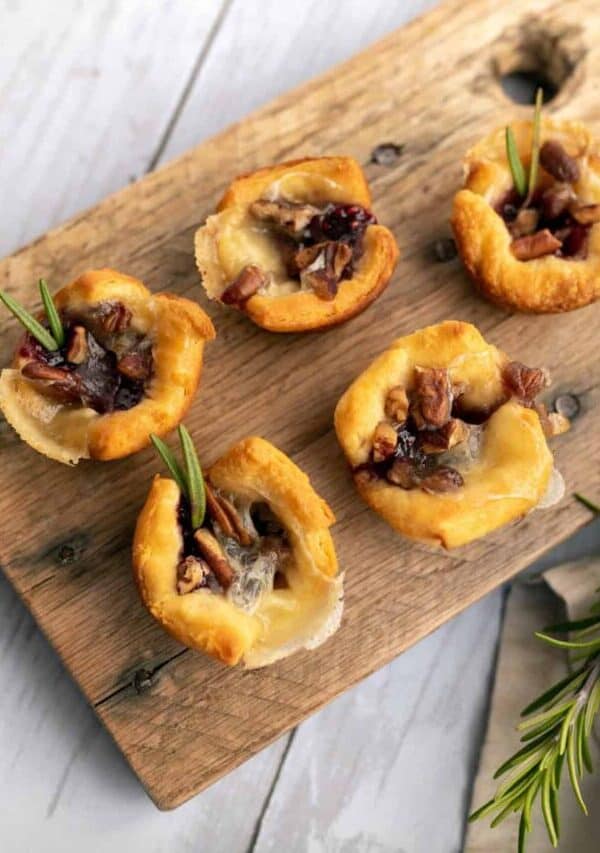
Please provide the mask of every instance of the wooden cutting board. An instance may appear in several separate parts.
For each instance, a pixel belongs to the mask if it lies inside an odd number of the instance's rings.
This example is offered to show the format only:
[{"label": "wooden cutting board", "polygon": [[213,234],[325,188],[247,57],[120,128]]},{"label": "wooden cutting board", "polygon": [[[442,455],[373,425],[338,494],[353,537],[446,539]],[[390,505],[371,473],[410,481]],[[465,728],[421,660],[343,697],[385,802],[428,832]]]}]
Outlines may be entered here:
[{"label": "wooden cutting board", "polygon": [[[547,111],[584,119],[600,134],[600,106],[593,84],[600,70],[600,18],[595,0],[527,3],[481,0],[454,0],[390,36],[354,59],[284,97],[0,263],[0,285],[35,309],[37,278],[45,275],[55,289],[89,267],[109,265],[140,277],[154,289],[169,289],[200,301],[214,319],[219,338],[208,347],[202,385],[187,421],[206,465],[237,439],[252,433],[265,436],[291,455],[310,475],[339,518],[334,533],[341,565],[346,571],[346,611],[341,631],[321,648],[260,671],[229,670],[178,645],[159,629],[139,603],[130,574],[130,544],[135,521],[159,462],[150,449],[122,462],[61,467],[32,452],[0,421],[2,531],[0,564],[159,807],[174,808],[512,575],[589,520],[588,512],[568,496],[553,510],[534,513],[520,523],[448,556],[403,542],[358,500],[332,430],[332,413],[339,396],[357,374],[395,337],[446,318],[470,320],[492,341],[523,362],[550,367],[554,381],[548,400],[563,392],[577,395],[581,409],[570,433],[555,442],[558,465],[566,477],[568,494],[577,490],[597,497],[600,430],[597,333],[600,305],[562,316],[510,315],[477,297],[458,262],[439,263],[431,250],[435,240],[447,236],[451,197],[460,184],[463,151],[490,128],[530,111],[507,100],[498,76],[521,68],[548,76],[562,87]],[[374,192],[376,214],[396,233],[403,254],[390,287],[372,307],[349,324],[321,334],[278,336],[257,329],[241,315],[206,304],[193,262],[193,235],[233,175],[297,156],[348,153],[363,163]],[[1,314],[0,363],[7,364],[19,332],[13,320]],[[372,151],[385,142],[402,146],[391,164],[372,162]]]}]

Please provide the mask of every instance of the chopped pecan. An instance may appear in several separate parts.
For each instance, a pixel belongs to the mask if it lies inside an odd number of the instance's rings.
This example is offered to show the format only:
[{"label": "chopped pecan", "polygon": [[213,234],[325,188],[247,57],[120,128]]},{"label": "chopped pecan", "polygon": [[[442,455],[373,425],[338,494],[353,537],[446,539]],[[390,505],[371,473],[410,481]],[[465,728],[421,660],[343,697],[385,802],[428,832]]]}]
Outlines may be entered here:
[{"label": "chopped pecan", "polygon": [[208,566],[205,562],[194,556],[188,556],[179,563],[177,567],[177,575],[176,588],[179,595],[190,593],[203,585],[210,571]]},{"label": "chopped pecan", "polygon": [[152,371],[152,359],[150,350],[133,350],[123,356],[117,363],[117,368],[118,372],[130,379],[140,381],[145,381],[149,379]]},{"label": "chopped pecan", "polygon": [[405,389],[401,386],[395,386],[387,394],[385,402],[385,415],[398,423],[404,423],[408,417],[409,405],[408,397]]},{"label": "chopped pecan", "polygon": [[424,438],[421,444],[421,449],[426,453],[438,453],[443,452],[454,447],[458,444],[468,439],[470,431],[468,424],[457,418],[451,418],[444,426],[437,430],[424,432]]},{"label": "chopped pecan", "polygon": [[445,368],[426,368],[415,366],[415,386],[411,410],[418,429],[437,429],[444,426],[450,420],[453,399],[452,388],[448,372]]},{"label": "chopped pecan", "polygon": [[397,458],[393,463],[386,473],[387,480],[394,485],[397,485],[404,489],[411,489],[417,485],[418,480],[414,464],[409,460],[405,458]]},{"label": "chopped pecan", "polygon": [[250,533],[246,530],[233,503],[223,496],[216,493],[209,482],[205,480],[205,488],[208,513],[212,519],[220,528],[224,536],[231,538],[235,538],[241,546],[247,546],[251,544],[252,540]]},{"label": "chopped pecan", "polygon": [[543,193],[541,199],[542,214],[544,219],[549,220],[557,219],[560,215],[564,213],[574,199],[574,194],[570,185],[565,183],[560,183],[547,188]]},{"label": "chopped pecan", "polygon": [[522,208],[510,225],[510,231],[514,239],[524,236],[533,234],[536,230],[539,222],[539,212],[534,208]]},{"label": "chopped pecan", "polygon": [[538,368],[531,368],[517,361],[512,361],[505,365],[502,375],[503,381],[511,395],[515,397],[520,401],[524,403],[531,404],[536,396],[546,387],[548,386],[550,381],[548,372],[544,369]]},{"label": "chopped pecan", "polygon": [[586,204],[584,205],[572,204],[569,209],[572,216],[577,222],[583,225],[588,225],[600,222],[600,204]]},{"label": "chopped pecan", "polygon": [[104,331],[109,334],[122,332],[129,328],[132,317],[131,311],[121,302],[106,302],[101,304],[98,314],[98,319]]},{"label": "chopped pecan", "polygon": [[337,286],[347,266],[352,259],[352,248],[346,243],[331,241],[327,241],[299,251],[296,255],[296,261],[300,269],[300,278],[303,285],[312,288],[318,297],[325,300],[331,300],[335,298],[338,288]]},{"label": "chopped pecan", "polygon": [[458,470],[449,466],[440,466],[427,476],[420,480],[420,485],[423,490],[430,494],[445,493],[455,491],[462,487],[464,483],[463,477]]},{"label": "chopped pecan", "polygon": [[194,532],[194,539],[199,550],[202,556],[217,579],[219,583],[224,589],[228,589],[233,580],[233,571],[217,539],[209,531],[204,528],[200,528]]},{"label": "chopped pecan", "polygon": [[309,224],[312,218],[319,213],[318,209],[310,204],[279,202],[260,199],[250,205],[250,212],[253,216],[262,221],[272,222],[287,233],[295,235],[303,231]]},{"label": "chopped pecan", "polygon": [[396,431],[391,424],[385,421],[381,421],[375,429],[373,439],[373,461],[380,462],[393,455],[398,442],[398,437]]},{"label": "chopped pecan", "polygon": [[263,286],[267,284],[268,278],[261,268],[256,265],[252,264],[244,267],[232,283],[225,288],[220,297],[220,299],[224,304],[231,305],[241,304],[251,297]]},{"label": "chopped pecan", "polygon": [[76,325],[70,330],[69,340],[66,352],[66,360],[74,364],[81,364],[87,360],[89,352],[86,329],[82,326]]},{"label": "chopped pecan", "polygon": [[577,160],[569,155],[564,148],[561,143],[556,140],[548,140],[541,147],[539,155],[540,162],[544,169],[558,181],[562,182],[573,183],[579,179],[580,173],[579,166]]},{"label": "chopped pecan", "polygon": [[547,229],[544,229],[536,233],[514,239],[511,244],[511,249],[514,255],[518,260],[525,261],[542,257],[553,253],[562,246],[562,242]]},{"label": "chopped pecan", "polygon": [[29,361],[22,369],[22,375],[26,378],[47,383],[47,389],[49,394],[59,402],[79,402],[82,389],[82,384],[79,377],[74,373],[65,369],[50,366],[38,361]]}]

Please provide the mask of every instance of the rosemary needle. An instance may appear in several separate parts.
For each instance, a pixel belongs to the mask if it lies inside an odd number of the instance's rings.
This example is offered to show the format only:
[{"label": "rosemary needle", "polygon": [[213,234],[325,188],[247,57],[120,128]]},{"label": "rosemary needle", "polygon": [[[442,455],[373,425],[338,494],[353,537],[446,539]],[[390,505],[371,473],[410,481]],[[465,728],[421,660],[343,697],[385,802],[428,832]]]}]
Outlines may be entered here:
[{"label": "rosemary needle", "polygon": [[200,465],[191,437],[185,426],[181,424],[178,429],[185,464],[192,523],[193,530],[200,528],[204,520],[206,509],[206,498],[204,482]]},{"label": "rosemary needle", "polygon": [[507,157],[513,179],[514,186],[521,197],[527,193],[527,181],[524,168],[520,158],[513,130],[508,126],[505,131],[506,149]]},{"label": "rosemary needle", "polygon": [[150,438],[152,443],[174,479],[182,493],[187,496],[188,494],[188,489],[184,474],[172,451],[158,436],[150,433]]},{"label": "rosemary needle", "polygon": [[543,101],[543,90],[540,86],[536,91],[535,109],[533,122],[531,154],[527,198],[523,206],[527,207],[530,203],[536,188],[538,176],[539,168],[540,138],[541,128],[541,113]]},{"label": "rosemary needle", "polygon": [[48,321],[53,337],[61,348],[65,342],[65,333],[57,310],[47,285],[44,279],[39,279],[39,287],[40,293]]},{"label": "rosemary needle", "polygon": [[0,300],[32,336],[48,351],[54,351],[59,349],[59,344],[55,339],[38,321],[7,293],[0,291]]}]

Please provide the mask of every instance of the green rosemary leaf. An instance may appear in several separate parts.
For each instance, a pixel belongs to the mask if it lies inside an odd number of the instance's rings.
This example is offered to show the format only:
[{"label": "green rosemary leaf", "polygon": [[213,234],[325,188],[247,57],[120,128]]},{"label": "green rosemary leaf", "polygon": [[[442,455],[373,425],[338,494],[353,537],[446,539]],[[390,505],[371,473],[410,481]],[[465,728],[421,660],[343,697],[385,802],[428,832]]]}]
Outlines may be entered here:
[{"label": "green rosemary leaf", "polygon": [[575,684],[579,678],[585,679],[586,672],[585,668],[581,668],[574,673],[572,673],[542,694],[521,712],[522,717],[528,716],[532,713],[547,705],[551,701],[559,697],[562,692],[567,690],[572,684],[574,689],[576,689]]},{"label": "green rosemary leaf", "polygon": [[558,843],[557,829],[554,821],[554,817],[550,799],[550,795],[551,789],[549,772],[547,771],[543,778],[541,786],[541,801],[542,811],[548,833],[552,846],[556,847]]},{"label": "green rosemary leaf", "polygon": [[588,741],[588,734],[586,731],[584,715],[582,713],[581,718],[584,719],[584,723],[581,737],[582,755],[584,767],[589,774],[593,773],[593,764]]},{"label": "green rosemary leaf", "polygon": [[585,769],[583,756],[585,739],[584,728],[585,717],[584,713],[579,713],[575,721],[574,728],[574,735],[576,746],[576,763],[577,773],[580,778],[582,777]]},{"label": "green rosemary leaf", "polygon": [[560,816],[557,792],[552,783],[553,775],[555,774],[552,774],[551,782],[549,790],[549,799],[552,816],[556,834],[557,844],[560,834]]},{"label": "green rosemary leaf", "polygon": [[190,504],[192,525],[194,530],[200,528],[204,520],[206,509],[206,498],[204,481],[199,461],[190,435],[184,425],[180,425],[178,429],[185,464],[188,487],[188,493]]},{"label": "green rosemary leaf", "polygon": [[536,637],[550,644],[559,648],[576,649],[585,649],[590,652],[600,650],[600,638],[589,641],[583,642],[568,640],[562,640],[551,636],[541,632],[535,632]]},{"label": "green rosemary leaf", "polygon": [[558,754],[554,769],[554,776],[552,782],[554,790],[558,790],[560,783],[562,772],[564,765],[565,758],[565,754]]},{"label": "green rosemary leaf", "polygon": [[598,701],[600,701],[600,678],[592,689],[590,695],[585,711],[585,728],[586,736],[589,737],[592,730],[598,706]]},{"label": "green rosemary leaf", "polygon": [[576,770],[576,762],[574,738],[570,737],[568,741],[567,754],[567,763],[571,784],[577,801],[581,809],[586,816],[588,815],[587,807],[583,799]]},{"label": "green rosemary leaf", "polygon": [[531,785],[524,802],[523,811],[523,815],[528,832],[531,832],[532,828],[531,819],[531,811],[541,785],[540,778],[537,778]]},{"label": "green rosemary leaf", "polygon": [[151,434],[150,437],[152,443],[174,479],[182,494],[188,497],[188,489],[184,474],[172,451],[158,436]]},{"label": "green rosemary leaf", "polygon": [[59,350],[59,345],[52,335],[28,312],[8,294],[0,291],[0,299],[9,310],[24,327],[46,350],[51,351]]},{"label": "green rosemary leaf", "polygon": [[493,798],[485,803],[472,813],[468,817],[468,822],[474,822],[480,819],[488,814],[492,811],[496,809],[496,798]]},{"label": "green rosemary leaf", "polygon": [[567,741],[571,734],[571,729],[573,721],[578,710],[577,702],[575,701],[567,713],[563,721],[559,741],[559,754],[564,754],[567,746]]},{"label": "green rosemary leaf", "polygon": [[600,506],[599,506],[584,496],[578,493],[575,493],[574,496],[577,500],[589,509],[596,514],[600,514]]},{"label": "green rosemary leaf", "polygon": [[516,766],[524,759],[533,756],[533,754],[539,752],[541,747],[545,744],[546,739],[545,735],[542,735],[535,740],[528,743],[514,754],[511,758],[504,762],[496,771],[493,778],[497,779]]},{"label": "green rosemary leaf", "polygon": [[544,734],[548,737],[555,733],[555,729],[560,726],[560,717],[552,719],[542,724],[536,726],[522,735],[520,739],[522,743],[526,743],[536,738],[542,734]]},{"label": "green rosemary leaf", "polygon": [[528,187],[527,198],[525,206],[529,204],[536,188],[539,170],[540,135],[541,127],[541,114],[543,99],[543,88],[538,88],[536,93],[535,106],[532,135],[532,143]]},{"label": "green rosemary leaf", "polygon": [[552,634],[557,633],[572,633],[581,631],[592,627],[598,627],[600,630],[600,615],[596,616],[593,616],[571,622],[564,622],[549,626],[542,629],[543,633],[548,633]]},{"label": "green rosemary leaf", "polygon": [[527,191],[527,181],[524,168],[519,155],[514,133],[509,125],[505,132],[506,149],[507,157],[513,180],[514,185],[519,195],[524,196]]},{"label": "green rosemary leaf", "polygon": [[518,730],[525,730],[539,724],[543,724],[548,723],[559,717],[569,709],[573,703],[573,699],[569,699],[552,708],[521,722],[518,726]]},{"label": "green rosemary leaf", "polygon": [[47,285],[44,279],[39,279],[39,287],[40,293],[52,335],[60,349],[65,343],[65,333],[57,310]]}]

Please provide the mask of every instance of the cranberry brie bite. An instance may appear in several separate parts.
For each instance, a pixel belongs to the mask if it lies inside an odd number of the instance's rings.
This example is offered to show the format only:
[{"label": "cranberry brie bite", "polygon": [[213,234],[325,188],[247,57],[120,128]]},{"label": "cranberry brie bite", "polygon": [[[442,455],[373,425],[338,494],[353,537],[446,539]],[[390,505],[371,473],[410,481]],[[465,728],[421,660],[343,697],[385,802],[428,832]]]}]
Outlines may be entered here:
[{"label": "cranberry brie bite", "polygon": [[179,427],[185,465],[182,469],[169,449],[161,441],[153,440],[174,479],[156,477],[138,520],[133,547],[134,573],[143,603],[162,627],[187,647],[205,652],[230,666],[242,661],[248,667],[262,667],[303,648],[314,649],[338,629],[342,613],[343,577],[337,573],[337,559],[329,528],[335,519],[327,504],[315,493],[307,476],[285,455],[262,438],[250,437],[230,448],[202,478],[191,440],[184,427]]},{"label": "cranberry brie bite", "polygon": [[293,161],[262,169],[237,179],[231,184],[218,206],[217,211],[195,235],[196,259],[204,287],[209,297],[245,312],[259,327],[278,332],[296,332],[324,328],[343,322],[365,309],[386,288],[397,260],[398,248],[392,233],[379,224],[371,211],[371,195],[360,165],[349,157],[323,157]]},{"label": "cranberry brie bite", "polygon": [[165,434],[180,422],[192,401],[200,379],[204,343],[216,336],[209,318],[195,303],[168,293],[152,294],[139,280],[107,268],[86,273],[51,297],[43,281],[39,282],[47,317],[38,322],[5,293],[0,298],[21,321],[27,332],[17,347],[11,367],[0,373],[0,410],[22,439],[34,449],[52,459],[71,465],[83,458],[107,460],[128,456],[147,445],[150,432]]},{"label": "cranberry brie bite", "polygon": [[521,311],[540,313],[552,313],[568,311],[587,305],[600,297],[600,152],[597,142],[583,125],[575,122],[542,118],[538,112],[534,121],[516,121],[508,128],[498,129],[468,152],[465,161],[466,184],[454,199],[452,222],[459,252],[468,271],[483,293],[496,303]]},{"label": "cranberry brie bite", "polygon": [[336,434],[353,470],[355,484],[362,498],[396,530],[408,537],[447,548],[462,545],[524,515],[543,501],[547,506],[561,489],[561,477],[553,472],[553,460],[545,435],[563,433],[570,424],[562,416],[548,413],[543,406],[535,404],[535,396],[549,383],[546,371],[510,361],[504,353],[485,342],[478,330],[467,322],[447,321],[398,339],[359,376],[338,402],[335,414]]}]

